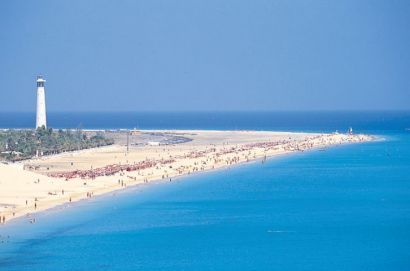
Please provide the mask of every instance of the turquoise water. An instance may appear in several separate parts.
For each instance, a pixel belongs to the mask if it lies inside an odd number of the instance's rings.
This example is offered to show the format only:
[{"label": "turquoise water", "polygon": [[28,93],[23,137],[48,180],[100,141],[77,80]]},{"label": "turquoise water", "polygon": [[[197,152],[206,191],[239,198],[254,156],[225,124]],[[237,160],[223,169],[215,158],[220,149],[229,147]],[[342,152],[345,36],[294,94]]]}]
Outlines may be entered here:
[{"label": "turquoise water", "polygon": [[36,224],[30,224],[25,220],[17,220],[0,228],[0,235],[4,243],[0,243],[0,270],[247,270],[410,270],[410,132],[403,130],[383,133],[384,140],[362,144],[338,146],[324,151],[313,151],[274,158],[265,163],[255,162],[228,169],[181,178],[176,181],[161,183],[129,189],[38,214]]}]

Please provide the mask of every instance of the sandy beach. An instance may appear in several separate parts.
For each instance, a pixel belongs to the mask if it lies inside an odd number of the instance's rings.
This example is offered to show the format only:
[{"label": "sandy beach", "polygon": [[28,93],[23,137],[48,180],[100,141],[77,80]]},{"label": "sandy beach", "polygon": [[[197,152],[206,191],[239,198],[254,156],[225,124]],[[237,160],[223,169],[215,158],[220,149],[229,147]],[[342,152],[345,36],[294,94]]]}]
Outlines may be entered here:
[{"label": "sandy beach", "polygon": [[132,144],[127,151],[127,145],[120,142],[112,146],[69,153],[29,160],[12,164],[0,163],[0,218],[6,222],[18,217],[26,216],[29,222],[34,223],[36,212],[48,209],[56,206],[88,198],[131,186],[147,183],[157,180],[171,181],[175,177],[209,170],[213,170],[237,164],[294,152],[304,151],[315,148],[323,148],[333,145],[371,141],[373,137],[365,135],[331,134],[277,132],[252,131],[148,131],[180,136],[191,140],[178,144],[162,145],[158,142],[147,142],[147,144]]}]

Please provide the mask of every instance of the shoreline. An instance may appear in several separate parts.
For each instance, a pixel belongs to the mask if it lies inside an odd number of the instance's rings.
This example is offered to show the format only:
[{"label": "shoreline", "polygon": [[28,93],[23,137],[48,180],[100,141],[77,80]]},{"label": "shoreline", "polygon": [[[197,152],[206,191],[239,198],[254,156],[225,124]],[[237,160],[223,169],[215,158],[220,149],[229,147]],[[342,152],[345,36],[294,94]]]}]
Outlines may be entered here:
[{"label": "shoreline", "polygon": [[[0,216],[6,216],[6,224],[11,221],[23,219],[27,218],[32,223],[37,213],[56,208],[63,209],[69,204],[76,203],[97,196],[107,195],[132,188],[136,188],[153,183],[165,182],[177,180],[181,178],[185,178],[198,173],[207,173],[256,162],[271,159],[298,152],[317,150],[321,148],[327,148],[332,146],[367,142],[376,140],[376,137],[364,135],[322,134],[275,132],[278,136],[289,135],[305,136],[300,141],[280,143],[276,145],[281,147],[274,149],[264,149],[259,146],[270,146],[274,143],[258,142],[251,143],[249,149],[243,147],[243,144],[232,152],[227,151],[223,142],[221,150],[226,151],[220,154],[215,151],[218,158],[223,157],[210,163],[210,155],[206,153],[199,157],[191,158],[182,158],[171,165],[178,165],[178,161],[192,166],[188,168],[183,167],[184,170],[179,172],[171,172],[164,177],[163,170],[169,170],[168,166],[154,164],[154,167],[149,168],[140,176],[140,169],[137,176],[136,172],[128,172],[98,177],[93,180],[77,178],[67,181],[62,180],[58,178],[52,178],[46,177],[45,181],[41,178],[41,182],[47,182],[69,185],[74,183],[77,185],[66,191],[68,195],[50,195],[51,197],[46,196],[35,202],[37,208],[33,208],[32,204],[25,206],[21,204],[17,205],[17,199],[14,203],[16,204],[12,209],[3,207],[0,211]],[[253,131],[214,131],[207,133],[239,133],[247,135],[247,133],[260,133]],[[311,145],[307,145],[306,149],[286,149],[285,145],[305,146],[309,141]],[[79,156],[84,155],[92,155],[96,149],[80,151]],[[62,159],[65,157],[46,157],[42,162],[48,162],[53,159]],[[165,130],[169,132],[179,133],[187,131],[181,130]],[[101,181],[101,184],[88,186],[88,182],[94,183]],[[63,153],[72,159],[73,154],[68,153]],[[34,174],[30,171],[22,170],[23,173]],[[9,169],[17,165],[8,165]],[[20,167],[25,163],[21,163],[16,167]],[[190,147],[195,149],[195,143]],[[108,146],[102,148],[110,150]],[[200,160],[202,167],[198,165]],[[118,183],[114,180],[118,178]],[[82,187],[82,183],[87,184]],[[142,150],[139,147],[137,151]],[[202,133],[199,129],[197,132]],[[34,175],[39,176],[36,172]],[[249,152],[249,156],[245,155]]]},{"label": "shoreline", "polygon": [[[60,212],[64,211],[67,208],[73,207],[77,208],[80,203],[92,201],[94,199],[101,199],[105,197],[109,198],[110,197],[115,196],[120,193],[131,193],[135,192],[139,188],[144,188],[151,187],[154,185],[158,185],[170,183],[169,181],[162,179],[155,179],[147,183],[138,183],[125,187],[119,188],[98,194],[90,198],[85,198],[83,197],[77,200],[70,202],[64,202],[60,204],[52,206],[46,209],[24,215],[17,216],[12,218],[6,222],[3,226],[11,225],[9,224],[13,223],[17,223],[22,222],[28,218],[35,214],[40,214],[53,211]],[[263,158],[259,158],[248,161],[243,161],[238,163],[234,165],[229,165],[213,169],[209,169],[191,174],[184,174],[173,177],[172,183],[183,182],[185,178],[196,177],[208,174],[245,166],[255,165],[259,162],[263,161]],[[288,152],[284,153],[267,157],[266,161],[271,161],[275,159],[297,154],[298,152]],[[306,152],[311,152],[318,151],[320,147],[312,149]],[[2,225],[0,222],[0,230]],[[348,143],[344,144],[345,147]],[[354,142],[349,144],[355,144]],[[336,145],[332,147],[340,146]]]}]

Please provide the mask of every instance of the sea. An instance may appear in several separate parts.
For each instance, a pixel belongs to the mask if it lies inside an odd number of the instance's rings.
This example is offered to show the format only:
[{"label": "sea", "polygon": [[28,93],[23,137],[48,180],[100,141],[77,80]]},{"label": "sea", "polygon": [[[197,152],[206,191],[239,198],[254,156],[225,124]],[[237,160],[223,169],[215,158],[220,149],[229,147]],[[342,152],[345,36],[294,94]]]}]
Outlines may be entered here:
[{"label": "sea", "polygon": [[[37,222],[31,225],[26,218],[18,219],[0,227],[0,270],[241,270],[350,270],[410,270],[410,111],[381,111],[355,112],[174,112],[74,113],[49,113],[49,126],[58,128],[107,129],[190,129],[297,131],[326,132],[344,132],[351,126],[354,132],[376,135],[378,140],[366,143],[345,145],[276,157],[265,162],[257,161],[229,168],[179,178],[171,182],[162,182],[130,188],[68,205],[63,205],[35,215]],[[34,113],[0,113],[0,128],[28,128],[34,126]]]}]

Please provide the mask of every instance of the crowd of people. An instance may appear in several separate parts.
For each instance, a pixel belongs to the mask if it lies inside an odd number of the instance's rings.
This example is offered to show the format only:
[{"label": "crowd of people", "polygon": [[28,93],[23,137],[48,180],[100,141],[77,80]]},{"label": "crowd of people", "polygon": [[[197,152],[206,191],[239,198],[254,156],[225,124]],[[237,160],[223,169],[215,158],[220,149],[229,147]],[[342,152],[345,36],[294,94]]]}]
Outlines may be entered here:
[{"label": "crowd of people", "polygon": [[[203,150],[196,150],[167,158],[157,159],[146,159],[143,161],[132,164],[113,164],[98,168],[86,170],[77,170],[65,172],[57,172],[46,174],[50,177],[64,178],[67,180],[75,178],[88,179],[94,179],[101,176],[111,176],[118,173],[123,174],[126,172],[138,171],[150,168],[154,168],[158,169],[168,164],[171,164],[177,161],[205,158],[200,166],[195,161],[193,166],[181,165],[174,170],[180,174],[203,170],[208,167],[210,161],[215,165],[222,162],[227,165],[231,165],[239,162],[242,160],[248,161],[256,158],[257,154],[256,150],[263,150],[264,156],[268,153],[275,150],[280,151],[302,151],[313,148],[320,145],[334,144],[334,138],[330,135],[325,136],[321,135],[317,135],[301,141],[293,140],[269,141],[245,144],[233,145],[226,144],[218,147],[214,146]],[[342,141],[350,141],[349,137],[342,139]],[[169,177],[166,173],[162,178]]]},{"label": "crowd of people", "polygon": [[67,180],[75,178],[89,179],[93,179],[97,177],[104,176],[111,176],[117,173],[126,171],[128,172],[140,170],[153,167],[159,164],[168,164],[176,161],[172,159],[166,159],[168,160],[162,159],[164,160],[145,160],[137,163],[131,164],[115,164],[109,165],[99,168],[92,169],[86,170],[77,170],[66,172],[59,172],[46,174],[50,177],[64,178]]}]

